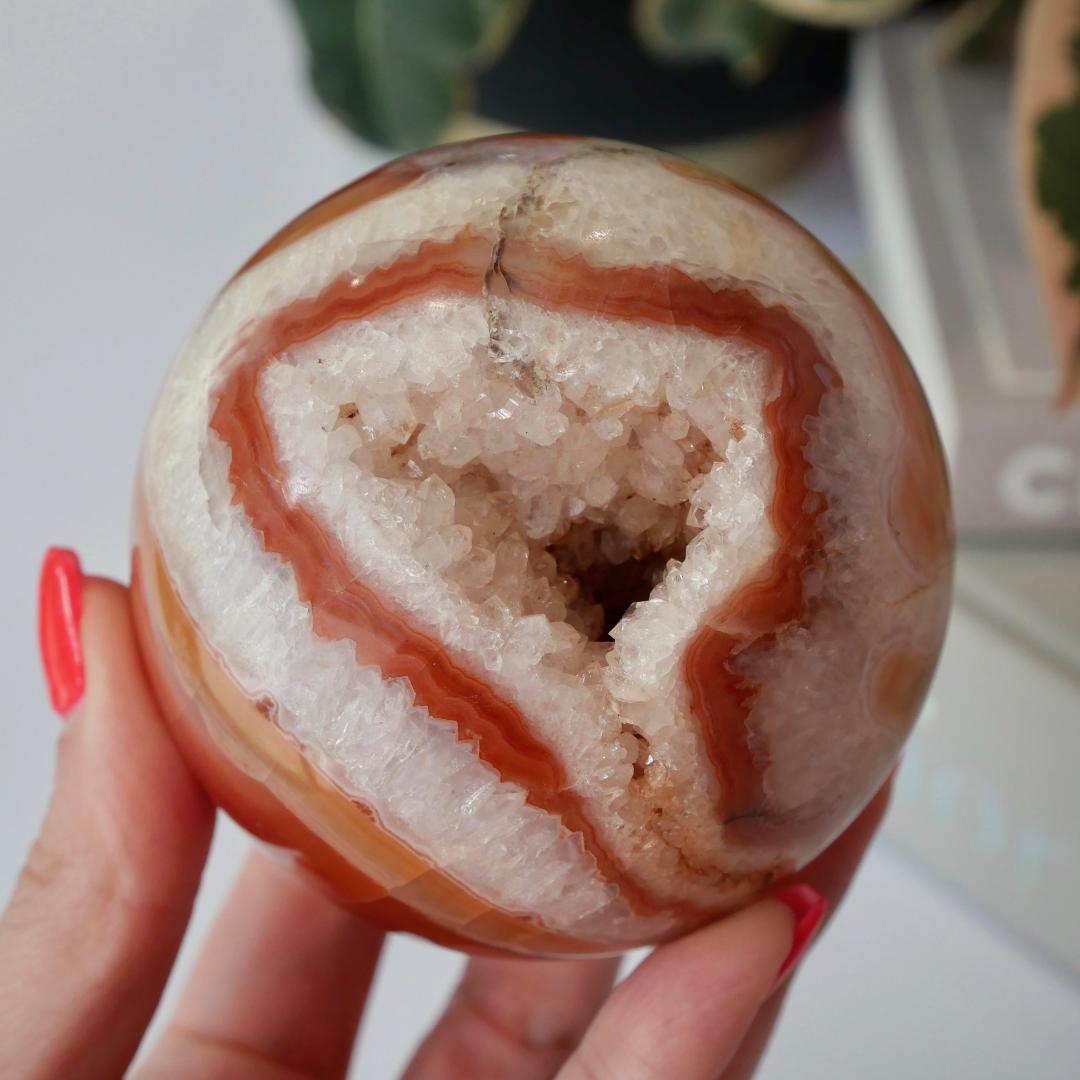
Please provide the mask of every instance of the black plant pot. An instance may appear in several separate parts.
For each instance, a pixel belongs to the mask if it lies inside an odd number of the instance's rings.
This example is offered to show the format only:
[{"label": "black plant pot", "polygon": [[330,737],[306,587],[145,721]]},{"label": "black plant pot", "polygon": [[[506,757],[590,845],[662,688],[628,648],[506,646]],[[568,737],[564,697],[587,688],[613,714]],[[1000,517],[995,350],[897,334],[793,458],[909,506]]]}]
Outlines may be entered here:
[{"label": "black plant pot", "polygon": [[845,32],[793,26],[770,72],[753,83],[738,79],[725,61],[691,62],[663,61],[646,50],[634,29],[627,0],[534,0],[517,31],[495,63],[475,78],[474,114],[458,116],[447,133],[448,139],[498,130],[525,129],[603,136],[670,148],[695,156],[742,180],[761,186],[789,169],[810,144],[821,120],[842,97],[847,83],[848,36]]}]

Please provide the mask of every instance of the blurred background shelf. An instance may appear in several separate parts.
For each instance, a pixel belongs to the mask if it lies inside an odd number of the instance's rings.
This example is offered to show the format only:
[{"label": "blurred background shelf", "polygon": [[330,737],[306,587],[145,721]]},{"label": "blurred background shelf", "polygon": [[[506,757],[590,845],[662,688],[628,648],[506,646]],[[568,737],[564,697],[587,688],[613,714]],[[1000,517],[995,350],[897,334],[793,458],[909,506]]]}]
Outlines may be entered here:
[{"label": "blurred background shelf", "polygon": [[1064,651],[1080,638],[1080,554],[961,552],[956,601],[944,656],[928,702],[905,756],[885,836],[963,892],[1052,963],[1061,964],[1080,977],[1080,943],[1076,899],[1080,892],[1080,790],[1075,773],[1080,751],[1080,646],[1070,656]]}]

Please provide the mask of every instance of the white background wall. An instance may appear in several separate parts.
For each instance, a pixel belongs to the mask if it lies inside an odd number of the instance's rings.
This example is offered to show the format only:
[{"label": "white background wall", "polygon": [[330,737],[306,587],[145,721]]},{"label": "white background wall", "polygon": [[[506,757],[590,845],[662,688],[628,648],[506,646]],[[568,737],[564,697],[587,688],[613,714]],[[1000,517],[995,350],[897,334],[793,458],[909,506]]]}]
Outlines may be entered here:
[{"label": "white background wall", "polygon": [[[0,768],[0,893],[6,896],[47,798],[57,723],[47,708],[33,638],[38,559],[50,542],[75,546],[91,572],[127,576],[129,492],[141,429],[165,366],[213,292],[262,240],[304,206],[368,168],[378,157],[335,127],[312,103],[304,86],[299,42],[283,5],[266,0],[127,0],[4,0],[0,29],[0,487],[4,495],[0,573],[0,646],[7,697]],[[806,964],[762,1074],[768,1080],[783,1078],[1068,1078],[1080,1075],[1080,991],[1075,983],[1031,954],[883,842],[872,853],[842,915]],[[435,1014],[462,962],[456,955],[401,937],[386,952],[357,1059],[357,1076],[393,1077]],[[839,147],[777,196],[785,206],[849,260],[861,255],[850,180]],[[196,917],[195,937],[212,916],[246,847],[237,829],[221,824]]]}]

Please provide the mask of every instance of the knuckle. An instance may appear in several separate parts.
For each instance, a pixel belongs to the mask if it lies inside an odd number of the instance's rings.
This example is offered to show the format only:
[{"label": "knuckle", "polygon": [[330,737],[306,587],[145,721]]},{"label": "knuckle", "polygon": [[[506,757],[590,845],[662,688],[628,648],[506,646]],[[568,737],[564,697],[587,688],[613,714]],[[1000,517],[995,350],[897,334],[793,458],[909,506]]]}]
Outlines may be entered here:
[{"label": "knuckle", "polygon": [[46,830],[35,841],[20,872],[13,897],[12,909],[18,909],[29,918],[39,915],[44,917],[48,908],[46,901],[58,893],[70,891],[72,872],[70,860],[67,855]]},{"label": "knuckle", "polygon": [[92,937],[122,948],[128,938],[157,914],[140,889],[133,886],[130,875],[97,852],[77,849],[47,825],[35,841],[20,872],[6,916],[11,923],[25,927],[46,923],[56,930],[67,924],[93,930]]},{"label": "knuckle", "polygon": [[48,833],[44,833],[36,839],[30,850],[19,877],[19,887],[33,894],[52,891],[64,875],[66,860],[51,839]]}]

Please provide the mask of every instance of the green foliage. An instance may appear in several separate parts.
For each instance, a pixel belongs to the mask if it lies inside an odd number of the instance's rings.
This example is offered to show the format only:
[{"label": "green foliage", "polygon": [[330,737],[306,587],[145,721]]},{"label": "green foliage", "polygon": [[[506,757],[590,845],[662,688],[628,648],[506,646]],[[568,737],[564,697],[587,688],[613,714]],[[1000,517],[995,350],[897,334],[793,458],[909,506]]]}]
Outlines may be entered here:
[{"label": "green foliage", "polygon": [[788,21],[752,0],[635,0],[635,20],[641,39],[659,55],[692,59],[722,58],[728,61],[737,75],[749,81],[760,78],[772,63],[791,25]]},{"label": "green foliage", "polygon": [[511,31],[525,7],[526,0],[292,0],[309,48],[312,83],[321,101],[350,128],[366,138],[404,151],[435,142],[453,112],[468,95],[468,74],[488,56]]},{"label": "green foliage", "polygon": [[1023,6],[1023,0],[966,0],[944,16],[934,36],[933,55],[940,64],[954,60],[973,63],[988,60],[1007,53],[1011,47],[1017,19]]},{"label": "green foliage", "polygon": [[[1072,67],[1078,79],[1078,86],[1070,100],[1047,111],[1040,119],[1036,127],[1037,146],[1036,187],[1040,205],[1056,219],[1058,227],[1072,250],[1073,262],[1062,285],[1069,292],[1080,292],[1080,33],[1073,40],[1071,47]],[[1072,362],[1075,370],[1080,369],[1080,338],[1074,343]]]},{"label": "green foliage", "polygon": [[[1056,219],[1059,228],[1073,249],[1074,260],[1063,286],[1070,291],[1080,292],[1080,84],[1073,97],[1043,114],[1036,126],[1037,148],[1036,176],[1037,194],[1041,206]],[[1076,35],[1071,45],[1072,65],[1080,82],[1080,35]]]}]

